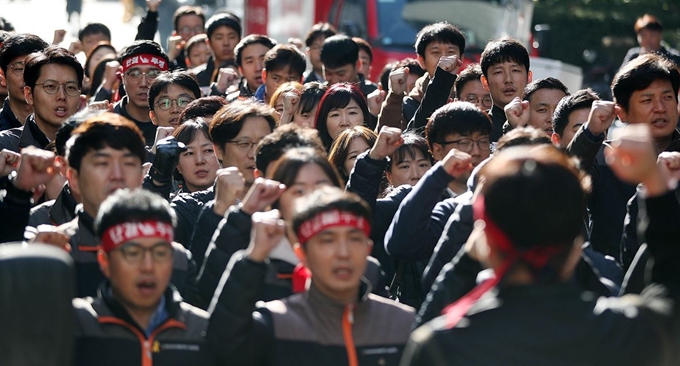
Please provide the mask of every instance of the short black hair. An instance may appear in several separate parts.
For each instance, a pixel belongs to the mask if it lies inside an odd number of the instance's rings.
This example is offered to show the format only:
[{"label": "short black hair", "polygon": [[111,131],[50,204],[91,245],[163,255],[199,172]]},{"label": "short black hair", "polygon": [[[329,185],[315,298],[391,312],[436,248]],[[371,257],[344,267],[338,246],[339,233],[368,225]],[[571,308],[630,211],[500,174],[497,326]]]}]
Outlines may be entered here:
[{"label": "short black hair", "polygon": [[326,154],[323,144],[320,139],[318,133],[315,129],[300,126],[294,123],[290,123],[278,127],[271,133],[265,136],[258,144],[256,148],[255,159],[256,168],[261,172],[262,176],[267,176],[267,168],[269,164],[277,160],[287,151],[294,148],[307,147],[315,149],[322,155]]},{"label": "short black hair", "polygon": [[33,53],[26,58],[24,72],[24,82],[29,88],[34,89],[36,83],[40,76],[42,66],[49,64],[57,64],[72,68],[76,74],[77,80],[79,87],[82,87],[84,71],[80,63],[73,54],[64,48],[57,46],[49,46],[43,51]]},{"label": "short black hair", "polygon": [[563,134],[565,129],[569,122],[569,117],[573,111],[584,109],[590,109],[594,101],[601,99],[599,97],[591,88],[580,90],[560,100],[553,114],[552,125],[554,133],[561,137]]},{"label": "short black hair", "polygon": [[373,53],[371,45],[365,40],[363,38],[357,37],[352,37],[352,39],[357,45],[360,51],[361,50],[362,50],[367,53],[372,64],[373,58]]},{"label": "short black hair", "polygon": [[[342,187],[342,180],[335,167],[329,162],[325,153],[321,152],[316,148],[304,147],[288,149],[273,165],[268,173],[271,179],[281,183],[289,187],[293,186],[300,171],[304,167],[311,164],[318,166],[328,178],[331,184],[336,187]],[[278,208],[278,203],[274,203],[274,208]]]},{"label": "short black hair", "polygon": [[42,51],[47,48],[49,44],[36,35],[25,33],[21,33],[19,34],[14,34],[10,36],[2,43],[2,47],[0,49],[0,67],[5,75],[7,72],[7,68],[12,60],[20,56],[27,56],[32,53]]},{"label": "short black hair", "polygon": [[131,222],[142,222],[150,220],[158,221],[175,226],[177,221],[176,215],[168,202],[160,196],[156,194],[141,188],[132,190],[128,189],[120,189],[115,192],[104,200],[100,206],[94,224],[96,234],[100,239],[106,231],[111,227],[124,223]]},{"label": "short black hair", "polygon": [[125,48],[121,51],[119,56],[119,60],[121,64],[128,58],[134,56],[142,54],[150,54],[162,58],[169,65],[169,59],[166,53],[164,52],[159,44],[153,41],[147,40],[137,40],[129,46]]},{"label": "short black hair", "polygon": [[236,100],[221,108],[214,116],[210,124],[209,129],[210,135],[215,145],[223,150],[225,143],[231,140],[238,135],[248,117],[261,117],[266,120],[272,131],[276,126],[276,121],[274,117],[273,110],[268,106],[254,100]]},{"label": "short black hair", "polygon": [[346,35],[335,35],[325,39],[320,56],[321,61],[326,68],[335,68],[344,66],[348,64],[356,65],[358,59],[359,45]]},{"label": "short black hair", "polygon": [[430,153],[428,144],[426,139],[418,134],[411,130],[403,133],[402,136],[403,140],[403,144],[391,155],[387,165],[385,171],[391,170],[393,166],[397,165],[404,161],[408,157],[415,160],[419,151],[425,158],[429,159],[430,163],[434,163],[434,159]]},{"label": "short black hair", "polygon": [[547,144],[548,145],[552,145],[552,141],[546,135],[544,131],[530,126],[522,127],[515,128],[502,136],[497,143],[495,151],[501,151],[510,147],[519,146],[531,146]]},{"label": "short black hair", "polygon": [[284,68],[289,67],[289,72],[294,72],[302,76],[306,68],[306,57],[296,46],[288,44],[278,44],[265,53],[264,62],[264,67],[267,72],[271,72],[284,69]]},{"label": "short black hair", "polygon": [[68,118],[68,120],[61,124],[56,133],[56,136],[54,141],[55,149],[55,153],[60,156],[66,156],[66,144],[75,129],[87,120],[99,116],[107,111],[104,110],[85,108]]},{"label": "short black hair", "polygon": [[312,111],[316,107],[317,107],[324,94],[328,89],[327,85],[315,81],[313,82],[309,82],[304,84],[302,88],[299,101],[298,112],[301,113],[308,113]]},{"label": "short black hair", "polygon": [[67,143],[67,150],[66,157],[71,168],[80,171],[81,163],[83,158],[89,151],[102,149],[108,146],[117,150],[128,150],[140,159],[140,164],[144,162],[146,158],[146,154],[144,138],[140,130],[132,121],[120,115],[108,112],[98,116],[88,119],[74,130],[71,137]]},{"label": "short black hair", "polygon": [[680,84],[680,72],[673,62],[662,56],[651,53],[647,54],[641,55],[625,64],[615,75],[611,87],[612,93],[615,102],[621,106],[626,111],[628,111],[631,96],[634,92],[646,89],[656,80],[670,81],[676,101]]},{"label": "short black hair", "polygon": [[222,96],[208,96],[199,98],[189,103],[185,109],[181,113],[179,117],[180,124],[181,123],[188,120],[199,118],[206,118],[211,119],[227,102]]},{"label": "short black hair", "polygon": [[478,132],[484,135],[490,135],[492,129],[491,120],[487,113],[481,110],[471,103],[467,102],[454,102],[445,105],[436,110],[431,116],[425,127],[425,136],[427,140],[430,151],[433,151],[433,143],[441,143],[446,136],[454,133],[463,136],[470,136],[473,132]]},{"label": "short black hair", "polygon": [[197,16],[201,19],[203,24],[205,25],[205,15],[201,7],[195,6],[184,5],[179,7],[175,12],[172,19],[174,28],[175,31],[179,31],[178,26],[179,28],[179,22],[181,17],[188,15],[193,15]]},{"label": "short black hair", "polygon": [[260,44],[268,48],[268,49],[272,49],[277,43],[275,40],[265,35],[255,34],[250,34],[239,41],[234,50],[236,66],[242,67],[242,53],[245,48],[251,45],[256,44]]},{"label": "short black hair", "polygon": [[545,78],[533,81],[525,86],[522,96],[522,99],[525,100],[530,101],[532,94],[541,89],[559,90],[563,92],[567,95],[569,94],[567,87],[559,80],[555,78],[551,77]]},{"label": "short black hair", "polygon": [[[196,35],[191,37],[187,42],[185,46],[185,56],[188,57],[193,47],[200,44],[205,44],[206,40],[208,39],[206,34],[198,34]],[[200,66],[198,65],[191,65],[194,66]]]},{"label": "short black hair", "polygon": [[482,72],[479,64],[474,64],[469,64],[469,65],[460,72],[454,83],[455,95],[458,100],[462,100],[461,94],[466,84],[472,81],[481,81]]},{"label": "short black hair", "polygon": [[525,67],[527,73],[530,69],[530,61],[528,51],[518,40],[505,37],[487,43],[481,56],[480,63],[483,75],[488,78],[488,69],[493,65],[505,62],[514,62]]},{"label": "short black hair", "polygon": [[409,57],[403,59],[395,64],[393,69],[408,67],[409,69],[409,74],[412,75],[423,76],[425,73],[425,71],[420,64],[417,59]]},{"label": "short black hair", "polygon": [[234,30],[239,36],[239,38],[242,37],[242,31],[241,22],[240,18],[233,14],[228,12],[225,12],[213,15],[206,23],[206,33],[209,39],[210,39],[215,31],[221,26],[225,26]]},{"label": "short black hair", "polygon": [[297,200],[292,221],[292,227],[295,233],[297,233],[301,225],[321,213],[338,210],[338,211],[350,213],[365,219],[370,222],[371,218],[371,212],[368,204],[357,195],[353,193],[344,191],[337,187],[326,186],[317,189],[304,197],[306,198]]},{"label": "short black hair", "polygon": [[415,47],[416,52],[420,57],[425,57],[425,51],[428,45],[433,42],[436,42],[455,45],[459,48],[461,56],[464,54],[466,43],[466,39],[463,33],[455,26],[447,22],[437,22],[426,26],[421,29],[416,36]]},{"label": "short black hair", "polygon": [[163,72],[153,81],[149,87],[148,96],[149,109],[154,111],[154,106],[157,96],[168,89],[170,85],[176,85],[190,91],[196,100],[201,97],[201,91],[197,80],[194,74],[188,71],[177,70],[170,72]]},{"label": "short black hair", "polygon": [[333,36],[337,34],[337,31],[330,23],[321,22],[313,25],[311,29],[308,32],[305,37],[305,44],[307,47],[311,47],[315,40],[320,37],[328,38]]},{"label": "short black hair", "polygon": [[89,23],[79,31],[78,35],[78,39],[82,42],[85,37],[96,34],[103,34],[107,40],[111,41],[111,32],[109,28],[105,25],[101,23]]}]

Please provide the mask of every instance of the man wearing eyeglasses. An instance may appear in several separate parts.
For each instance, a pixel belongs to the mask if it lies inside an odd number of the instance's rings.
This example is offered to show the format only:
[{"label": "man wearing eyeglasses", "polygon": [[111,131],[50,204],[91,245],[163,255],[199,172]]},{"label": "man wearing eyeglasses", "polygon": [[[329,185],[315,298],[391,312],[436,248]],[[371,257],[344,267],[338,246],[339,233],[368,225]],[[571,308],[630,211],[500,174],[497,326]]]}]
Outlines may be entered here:
[{"label": "man wearing eyeglasses", "polygon": [[208,313],[183,302],[176,289],[170,283],[176,253],[173,246],[180,244],[173,243],[173,226],[176,220],[171,208],[166,201],[152,193],[138,189],[118,191],[103,202],[96,220],[97,233],[102,243],[97,255],[98,263],[106,279],[99,287],[96,298],[76,299],[72,302],[77,313],[75,365],[109,364],[114,365],[214,365],[203,339],[208,323]]},{"label": "man wearing eyeglasses", "polygon": [[[44,50],[48,45],[46,42],[37,36],[30,34],[14,34],[5,41],[0,49],[0,83],[7,88],[8,96],[4,101],[0,115],[0,131],[21,127],[23,126],[28,116],[33,112],[33,108],[25,100],[23,94],[24,81],[23,77],[24,63],[27,56],[32,53]],[[17,131],[19,135],[21,131]]]},{"label": "man wearing eyeglasses", "polygon": [[454,83],[455,93],[456,100],[469,102],[475,104],[481,111],[487,111],[491,109],[493,104],[489,91],[484,89],[480,80],[482,75],[483,75],[479,64],[469,64],[464,70],[460,72]]},{"label": "man wearing eyeglasses", "polygon": [[33,114],[28,116],[19,136],[7,133],[0,134],[0,149],[4,148],[17,152],[27,146],[34,146],[44,148],[56,138],[56,133],[59,128],[69,117],[77,112],[84,99],[81,93],[83,74],[83,68],[75,57],[65,49],[55,46],[50,46],[42,52],[37,52],[30,55],[25,59],[23,97],[29,105],[33,107]]},{"label": "man wearing eyeglasses", "polygon": [[180,125],[179,116],[190,102],[201,97],[201,91],[194,75],[186,71],[173,71],[175,72],[164,73],[158,76],[151,84],[149,91],[148,98],[149,116],[154,124],[159,127],[168,127],[175,128]]},{"label": "man wearing eyeglasses", "polygon": [[157,43],[146,40],[141,40],[134,43],[123,51],[120,58],[122,78],[126,96],[114,105],[114,112],[132,120],[142,132],[145,139],[145,143],[150,146],[153,144],[156,133],[156,126],[151,122],[148,98],[150,84],[162,73],[169,69],[169,59]]}]

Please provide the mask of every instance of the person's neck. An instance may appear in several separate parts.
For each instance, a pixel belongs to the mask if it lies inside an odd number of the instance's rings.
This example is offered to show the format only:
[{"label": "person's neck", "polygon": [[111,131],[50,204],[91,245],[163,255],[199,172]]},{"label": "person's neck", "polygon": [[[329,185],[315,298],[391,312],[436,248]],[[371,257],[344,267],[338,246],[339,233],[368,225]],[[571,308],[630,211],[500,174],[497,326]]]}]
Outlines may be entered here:
[{"label": "person's neck", "polygon": [[131,117],[137,121],[142,122],[151,122],[149,115],[149,111],[148,107],[140,108],[133,103],[128,98],[125,108],[128,113]]},{"label": "person's neck", "polygon": [[56,137],[56,133],[59,127],[60,126],[54,126],[41,120],[37,115],[34,115],[35,120],[36,124],[40,130],[50,141],[54,141]]},{"label": "person's neck", "polygon": [[156,303],[154,307],[149,309],[141,309],[134,307],[130,306],[119,298],[114,291],[113,293],[114,298],[120,303],[130,316],[140,328],[146,330],[149,326],[151,319],[157,308],[160,300]]},{"label": "person's neck", "polygon": [[323,68],[322,66],[318,68],[313,68],[313,72],[317,75],[319,76],[323,76]]},{"label": "person's neck", "polygon": [[448,188],[452,191],[458,195],[465,193],[467,190],[467,184],[466,180],[462,179],[457,179],[449,183]]},{"label": "person's neck", "polygon": [[[327,290],[319,286],[315,286],[318,291],[326,297],[338,303],[347,304],[351,304],[356,303],[359,297],[359,292],[360,286],[350,290],[342,292],[334,291]],[[314,283],[313,280],[312,278],[312,283]]]},{"label": "person's neck", "polygon": [[9,102],[10,107],[12,112],[22,125],[24,125],[27,118],[33,111],[33,107],[27,103],[23,101],[18,101],[10,97]]}]

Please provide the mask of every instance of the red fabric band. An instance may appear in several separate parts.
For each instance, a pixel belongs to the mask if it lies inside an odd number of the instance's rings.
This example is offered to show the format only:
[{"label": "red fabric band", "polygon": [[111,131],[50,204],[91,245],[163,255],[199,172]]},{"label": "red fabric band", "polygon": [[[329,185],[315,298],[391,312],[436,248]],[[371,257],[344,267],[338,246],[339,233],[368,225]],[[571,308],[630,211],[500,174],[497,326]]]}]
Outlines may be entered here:
[{"label": "red fabric band", "polygon": [[370,236],[371,227],[369,223],[365,218],[357,216],[353,213],[337,210],[333,210],[320,213],[303,223],[297,231],[297,235],[300,243],[305,244],[310,239],[327,228],[341,226],[349,226],[357,228],[363,231],[368,236]]},{"label": "red fabric band", "polygon": [[122,63],[123,73],[133,67],[138,66],[153,66],[158,67],[162,71],[168,71],[168,63],[162,58],[158,56],[150,54],[138,54],[124,59]]},{"label": "red fabric band", "polygon": [[107,253],[111,251],[122,244],[140,237],[159,237],[169,242],[173,241],[174,230],[171,224],[158,221],[150,220],[142,222],[128,222],[119,224],[111,227],[104,232],[102,239],[102,249]]}]

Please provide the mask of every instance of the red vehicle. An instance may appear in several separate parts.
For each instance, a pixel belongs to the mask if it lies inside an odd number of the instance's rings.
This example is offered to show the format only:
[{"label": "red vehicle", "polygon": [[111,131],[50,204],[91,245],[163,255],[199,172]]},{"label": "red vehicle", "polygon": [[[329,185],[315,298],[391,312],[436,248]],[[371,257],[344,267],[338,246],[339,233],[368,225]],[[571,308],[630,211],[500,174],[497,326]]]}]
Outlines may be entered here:
[{"label": "red vehicle", "polygon": [[[478,62],[482,50],[487,41],[505,35],[518,40],[532,50],[532,56],[537,56],[531,37],[531,23],[534,7],[532,0],[257,0],[244,0],[244,21],[246,33],[267,34],[282,42],[291,37],[303,39],[308,29],[317,22],[329,22],[346,35],[362,37],[373,46],[373,73],[369,79],[377,79],[379,70],[387,63],[416,56],[414,45],[417,32],[425,25],[439,21],[447,21],[461,28],[466,35],[467,42],[464,63]],[[540,77],[545,71],[556,77],[571,78],[573,73],[575,79],[567,83],[570,88],[580,88],[580,69],[550,59],[548,70],[533,69],[535,77]],[[535,65],[547,65],[544,61]],[[572,67],[565,72],[564,66]]]}]

